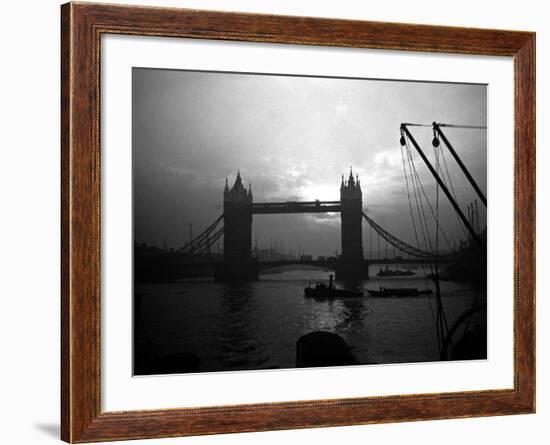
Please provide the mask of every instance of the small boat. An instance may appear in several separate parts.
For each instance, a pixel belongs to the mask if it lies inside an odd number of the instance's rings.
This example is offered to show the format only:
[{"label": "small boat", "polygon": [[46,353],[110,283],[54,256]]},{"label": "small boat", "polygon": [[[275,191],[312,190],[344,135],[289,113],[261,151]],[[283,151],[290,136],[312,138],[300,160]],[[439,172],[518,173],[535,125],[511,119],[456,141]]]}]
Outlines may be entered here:
[{"label": "small boat", "polygon": [[410,270],[402,270],[398,269],[392,270],[387,266],[385,267],[387,268],[383,269],[380,268],[378,274],[377,272],[377,276],[384,277],[405,276],[412,276],[416,273]]},{"label": "small boat", "polygon": [[388,288],[382,287],[378,290],[373,290],[367,289],[369,295],[376,297],[406,297],[428,295],[430,295],[434,292],[430,289],[419,290],[416,288]]},{"label": "small boat", "polygon": [[335,298],[358,297],[363,297],[363,290],[357,290],[337,288],[334,284],[332,274],[329,277],[329,283],[317,282],[313,288],[311,284],[304,288],[304,293],[306,297],[323,298]]},{"label": "small boat", "polygon": [[362,297],[364,291],[360,290],[340,289],[335,287],[331,288],[325,283],[316,283],[315,287],[308,286],[304,289],[305,297],[326,298],[332,298],[357,297]]}]

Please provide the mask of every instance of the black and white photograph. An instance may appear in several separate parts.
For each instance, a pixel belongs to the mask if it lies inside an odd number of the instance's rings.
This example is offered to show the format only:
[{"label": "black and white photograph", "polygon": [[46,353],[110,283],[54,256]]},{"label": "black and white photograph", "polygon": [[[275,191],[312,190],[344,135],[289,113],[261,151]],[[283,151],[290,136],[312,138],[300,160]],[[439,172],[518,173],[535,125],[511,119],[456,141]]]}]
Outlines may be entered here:
[{"label": "black and white photograph", "polygon": [[135,66],[132,70],[133,279],[133,375],[151,375],[376,365],[487,359],[487,84],[433,82],[420,79],[399,80],[158,69]]},{"label": "black and white photograph", "polygon": [[546,444],[550,422],[549,344],[550,282],[550,232],[544,228],[550,212],[548,163],[550,141],[544,126],[550,119],[550,90],[544,81],[550,68],[550,28],[544,2],[462,2],[445,9],[440,1],[206,0],[34,0],[6,3],[3,9],[2,132],[2,323],[2,443],[15,445],[148,440],[147,444],[257,445],[303,444],[328,445],[473,445],[488,440],[499,445]]}]

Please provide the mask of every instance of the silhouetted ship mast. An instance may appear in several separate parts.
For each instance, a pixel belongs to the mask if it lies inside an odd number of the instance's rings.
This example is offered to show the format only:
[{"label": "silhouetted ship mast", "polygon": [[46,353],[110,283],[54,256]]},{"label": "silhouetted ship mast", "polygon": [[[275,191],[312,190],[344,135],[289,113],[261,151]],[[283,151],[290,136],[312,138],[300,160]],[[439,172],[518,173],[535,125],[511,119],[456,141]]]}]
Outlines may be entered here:
[{"label": "silhouetted ship mast", "polygon": [[[402,123],[400,127],[400,142],[409,199],[409,204],[414,226],[414,218],[410,196],[408,176],[406,171],[403,150],[405,148],[410,168],[412,160],[411,151],[407,141],[410,141],[436,181],[437,186],[436,190],[435,235],[435,246],[431,246],[434,253],[432,277],[436,288],[436,320],[437,336],[441,359],[447,359],[447,352],[450,345],[452,348],[452,335],[457,331],[457,324],[464,324],[476,313],[487,308],[485,304],[478,305],[476,300],[470,310],[466,311],[464,317],[460,317],[451,328],[449,328],[441,297],[438,257],[440,228],[439,219],[439,189],[444,193],[457,215],[463,226],[469,234],[469,238],[477,248],[479,257],[484,261],[486,257],[486,245],[479,233],[479,211],[477,202],[468,205],[468,216],[465,216],[456,200],[450,177],[447,171],[448,181],[446,181],[440,163],[440,157],[445,161],[440,146],[441,139],[457,163],[481,201],[486,206],[487,202],[483,193],[442,130],[441,127],[467,128],[474,129],[486,129],[486,127],[451,125],[432,122],[433,138],[432,142],[436,163],[435,169],[416,140],[411,133],[408,127],[421,127],[429,125],[406,123]],[[419,180],[415,170],[412,174],[413,166],[410,170],[413,187]],[[465,333],[460,341],[465,341]],[[417,197],[416,189],[413,196]],[[485,276],[484,266],[482,266],[483,272]]]}]

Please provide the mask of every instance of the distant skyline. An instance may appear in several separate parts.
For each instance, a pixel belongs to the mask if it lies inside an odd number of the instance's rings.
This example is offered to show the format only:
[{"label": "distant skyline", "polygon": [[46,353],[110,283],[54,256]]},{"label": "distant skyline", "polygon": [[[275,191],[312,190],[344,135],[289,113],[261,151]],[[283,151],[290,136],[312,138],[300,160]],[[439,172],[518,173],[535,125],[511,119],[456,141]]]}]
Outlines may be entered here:
[{"label": "distant skyline", "polygon": [[[222,213],[223,190],[227,178],[231,187],[239,170],[246,187],[250,182],[255,201],[338,200],[342,173],[348,176],[351,166],[361,181],[364,208],[373,219],[404,241],[415,244],[410,215],[399,141],[399,127],[402,122],[437,122],[483,126],[487,124],[487,89],[485,85],[439,83],[204,72],[134,68],[132,78],[134,197],[134,236],[137,242],[178,248],[188,240],[190,222],[196,235]],[[338,214],[313,214],[309,215],[254,215],[253,236],[261,247],[269,247],[270,240],[281,240],[312,255],[333,255],[340,247],[340,219]],[[487,169],[486,131],[447,128],[445,132],[485,194]],[[447,163],[457,198],[466,214],[466,204],[477,197],[451,157],[447,155]],[[446,197],[440,196],[441,225],[453,242],[464,237]],[[418,155],[413,153],[421,181],[430,200],[435,200],[435,181]],[[411,131],[433,163],[432,129],[413,127]],[[365,222],[363,244],[368,252],[369,233]],[[485,225],[486,215],[482,208],[481,219]]]}]

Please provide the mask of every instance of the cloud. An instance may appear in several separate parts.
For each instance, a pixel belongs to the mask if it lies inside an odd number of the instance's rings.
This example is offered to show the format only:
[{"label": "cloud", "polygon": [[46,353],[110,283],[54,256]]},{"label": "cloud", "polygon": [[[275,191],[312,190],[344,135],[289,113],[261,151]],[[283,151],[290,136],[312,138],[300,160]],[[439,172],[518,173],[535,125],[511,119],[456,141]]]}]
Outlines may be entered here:
[{"label": "cloud", "polygon": [[[181,245],[188,238],[186,227],[191,221],[196,229],[207,226],[221,211],[225,177],[232,184],[239,168],[245,184],[251,183],[255,201],[319,200],[338,200],[341,174],[348,175],[350,166],[360,178],[364,195],[363,206],[405,239],[411,233],[407,194],[399,141],[399,124],[405,121],[430,122],[434,120],[475,124],[486,124],[486,87],[477,85],[444,84],[209,73],[168,70],[134,69],[133,74],[133,130],[135,234],[141,240],[159,244],[164,237],[172,245]],[[255,218],[263,238],[282,237],[317,254],[333,252],[339,242],[339,214],[314,214]],[[486,138],[483,133],[453,131],[449,134],[472,173],[484,188],[486,181]],[[470,188],[456,167],[449,162],[455,191],[462,204],[474,198]],[[416,153],[412,152],[418,174],[431,200],[435,191],[434,179]],[[431,157],[431,129],[414,129],[415,137]],[[455,216],[442,211],[451,231]]]}]

